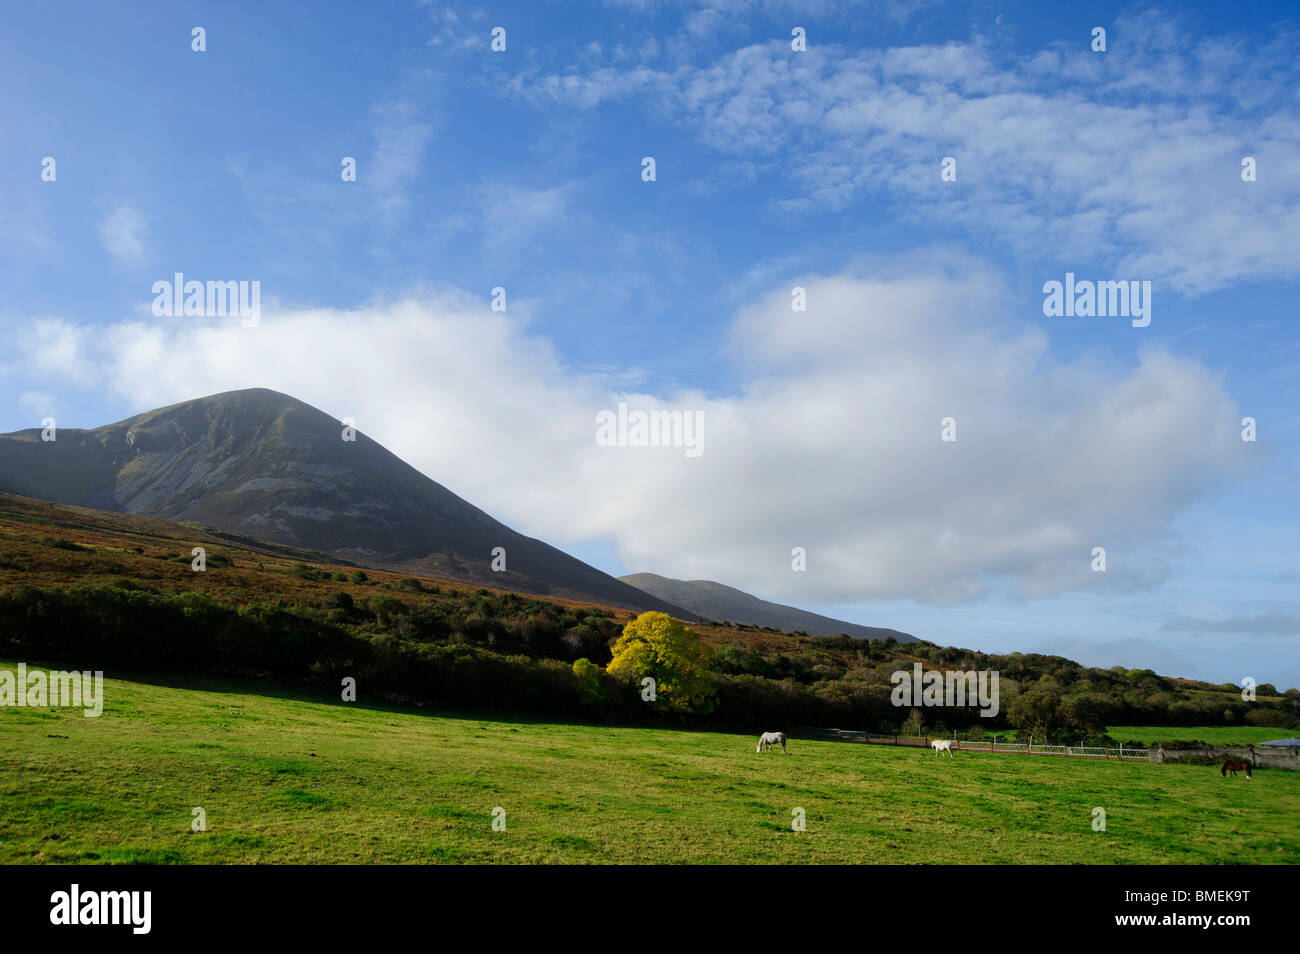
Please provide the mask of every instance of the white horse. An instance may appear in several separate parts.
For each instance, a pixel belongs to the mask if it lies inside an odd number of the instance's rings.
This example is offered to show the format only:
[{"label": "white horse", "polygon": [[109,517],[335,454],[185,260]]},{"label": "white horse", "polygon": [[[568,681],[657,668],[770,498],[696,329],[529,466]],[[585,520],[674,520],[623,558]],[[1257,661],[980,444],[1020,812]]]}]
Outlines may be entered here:
[{"label": "white horse", "polygon": [[953,740],[933,740],[931,744],[935,751],[937,757],[942,750],[952,757],[952,752]]},{"label": "white horse", "polygon": [[770,750],[773,745],[779,743],[783,754],[789,754],[786,750],[786,737],[784,733],[780,732],[765,732],[760,737],[759,743],[756,752],[761,753],[765,746]]}]

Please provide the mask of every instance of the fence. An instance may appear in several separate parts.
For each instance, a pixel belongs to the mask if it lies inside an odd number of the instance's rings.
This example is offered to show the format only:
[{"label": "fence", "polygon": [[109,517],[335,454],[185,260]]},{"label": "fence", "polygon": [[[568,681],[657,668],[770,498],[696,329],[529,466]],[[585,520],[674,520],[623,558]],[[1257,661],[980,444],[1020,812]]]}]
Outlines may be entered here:
[{"label": "fence", "polygon": [[1254,745],[1221,745],[1208,747],[1168,749],[1161,747],[1152,752],[1151,760],[1156,762],[1177,761],[1188,759],[1198,759],[1220,762],[1226,759],[1246,760],[1256,768],[1280,768],[1295,771],[1300,770],[1300,746]]},{"label": "fence", "polygon": [[1138,749],[1127,747],[1109,748],[1103,747],[1039,744],[957,740],[953,743],[955,749],[974,751],[994,752],[1093,758],[1118,759],[1149,760],[1149,753],[1147,749]]},{"label": "fence", "polygon": [[[1123,747],[1114,748],[986,741],[954,740],[952,748],[960,750],[1008,754],[1039,755],[1150,761],[1148,750]],[[865,731],[804,727],[795,730],[797,734],[814,738],[924,748],[930,747],[932,741],[927,738],[869,733]]]},{"label": "fence", "polygon": [[795,734],[833,740],[862,742],[877,744],[907,746],[924,748],[929,746],[929,740],[914,737],[876,734],[863,731],[819,728],[808,727],[795,729]]}]

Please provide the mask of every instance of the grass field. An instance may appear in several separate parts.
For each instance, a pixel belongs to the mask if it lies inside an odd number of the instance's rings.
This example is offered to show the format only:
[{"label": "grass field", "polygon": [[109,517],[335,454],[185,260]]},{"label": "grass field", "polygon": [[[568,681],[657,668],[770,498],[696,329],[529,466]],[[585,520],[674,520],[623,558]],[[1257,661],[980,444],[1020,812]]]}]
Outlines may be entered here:
[{"label": "grass field", "polygon": [[1295,730],[1276,727],[1260,726],[1181,726],[1177,727],[1147,726],[1120,726],[1108,728],[1107,732],[1115,739],[1139,741],[1148,744],[1158,741],[1197,740],[1213,744],[1247,744],[1284,738],[1291,738],[1300,733]]},{"label": "grass field", "polygon": [[[1253,781],[1221,778],[1213,768],[958,753],[952,760],[919,750],[792,739],[790,756],[755,754],[751,736],[436,715],[419,709],[371,708],[257,683],[192,679],[164,685],[107,680],[104,716],[85,719],[80,710],[0,708],[0,863],[52,862],[335,863],[507,862],[1064,863],[1294,863],[1300,856],[1300,773],[1260,770]],[[190,832],[193,807],[206,810],[207,832]],[[1106,809],[1107,831],[1092,831],[1093,808]],[[806,831],[791,830],[794,808],[806,811]],[[506,830],[492,831],[492,811],[505,808]]]}]

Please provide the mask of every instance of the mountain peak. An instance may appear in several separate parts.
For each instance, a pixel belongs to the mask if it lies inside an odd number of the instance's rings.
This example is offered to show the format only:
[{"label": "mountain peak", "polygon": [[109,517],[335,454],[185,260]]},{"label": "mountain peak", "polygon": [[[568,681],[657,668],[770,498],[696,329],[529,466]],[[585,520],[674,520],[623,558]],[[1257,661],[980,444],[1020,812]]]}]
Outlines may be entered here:
[{"label": "mountain peak", "polygon": [[[202,524],[261,539],[328,554],[365,565],[632,609],[655,609],[686,617],[686,611],[619,581],[538,540],[522,536],[427,477],[360,432],[346,436],[341,422],[292,396],[264,388],[249,388],[183,401],[92,430],[61,428],[55,441],[43,442],[30,431],[0,436],[0,490],[63,503]],[[493,550],[504,547],[507,570],[493,571]]]}]

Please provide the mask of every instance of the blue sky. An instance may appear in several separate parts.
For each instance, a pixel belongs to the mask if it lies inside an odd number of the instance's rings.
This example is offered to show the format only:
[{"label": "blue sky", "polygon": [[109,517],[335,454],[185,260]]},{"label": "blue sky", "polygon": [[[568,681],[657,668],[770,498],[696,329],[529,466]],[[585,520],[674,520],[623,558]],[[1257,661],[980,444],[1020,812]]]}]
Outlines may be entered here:
[{"label": "blue sky", "polygon": [[[611,0],[605,3],[437,4],[37,4],[0,10],[0,280],[3,284],[0,428],[99,425],[162,404],[236,387],[271,386],[345,417],[472,503],[607,570],[714,579],[840,617],[980,649],[1046,651],[1202,678],[1300,685],[1300,492],[1296,490],[1300,354],[1295,322],[1300,230],[1300,33],[1289,5],[1055,5]],[[703,411],[708,449],[694,462],[664,449],[595,447],[592,417],[617,403]],[[151,286],[179,271],[194,279],[260,281],[263,319],[255,329],[224,318],[155,318]],[[1065,276],[1152,282],[1152,323],[1044,317],[1042,285]],[[959,422],[955,445],[938,442],[943,415]],[[1239,441],[1241,417],[1258,420],[1258,441]],[[1090,571],[1094,545],[1107,546],[1107,573]],[[808,289],[808,312],[789,309],[794,285]],[[790,570],[791,547],[808,549],[808,571]],[[507,289],[506,313],[487,308],[493,287]],[[957,159],[957,181],[940,181],[942,157]],[[1241,181],[1242,157],[1257,159],[1257,182]],[[506,51],[489,49],[493,27],[506,28]],[[791,50],[792,27],[806,29],[808,50]],[[357,159],[357,182],[339,178],[346,156]],[[641,180],[642,157],[656,158],[656,181]],[[1089,48],[1096,26],[1107,29],[1106,52]],[[193,27],[205,28],[207,51],[191,50]],[[56,159],[56,181],[40,179],[45,156]]]}]

